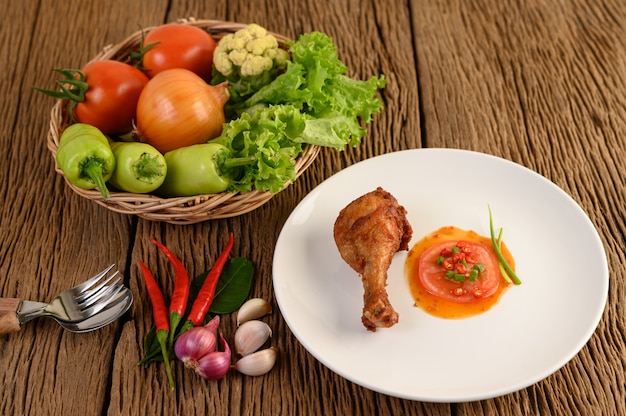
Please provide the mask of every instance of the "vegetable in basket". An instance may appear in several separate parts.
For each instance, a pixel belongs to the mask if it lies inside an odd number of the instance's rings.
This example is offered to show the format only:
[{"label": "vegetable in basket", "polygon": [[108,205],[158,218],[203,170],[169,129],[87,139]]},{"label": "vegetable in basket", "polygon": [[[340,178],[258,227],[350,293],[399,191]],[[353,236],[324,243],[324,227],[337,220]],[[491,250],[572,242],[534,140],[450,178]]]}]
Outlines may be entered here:
[{"label": "vegetable in basket", "polygon": [[171,197],[192,196],[202,194],[212,194],[226,191],[231,184],[233,178],[222,170],[228,168],[231,173],[237,166],[250,163],[253,159],[247,158],[231,159],[229,150],[223,145],[216,143],[203,143],[184,147],[168,152],[164,156],[168,167],[167,174],[163,183],[156,193],[162,196]]},{"label": "vegetable in basket", "polygon": [[[312,32],[303,35],[293,42],[289,42],[291,56],[286,70],[252,95],[237,103],[229,102],[226,113],[238,115],[224,126],[221,135],[211,141],[226,146],[234,158],[254,158],[255,162],[243,167],[239,174],[231,172],[233,180],[229,190],[243,192],[252,190],[277,192],[283,189],[286,183],[295,179],[295,168],[294,161],[302,152],[306,144],[331,147],[342,151],[346,145],[357,146],[368,131],[363,125],[372,121],[372,114],[381,112],[383,105],[376,93],[387,84],[383,75],[365,81],[353,79],[346,75],[347,68],[340,60],[331,37],[319,32]],[[217,55],[215,69],[219,71]],[[221,40],[216,50],[220,49]]]},{"label": "vegetable in basket", "polygon": [[56,162],[70,183],[82,189],[91,189],[98,188],[103,198],[109,198],[109,192],[105,183],[112,175],[116,165],[116,161],[108,140],[100,130],[93,126],[82,123],[76,123],[65,129],[59,140],[59,146],[56,153]]},{"label": "vegetable in basket", "polygon": [[115,169],[108,183],[120,190],[133,193],[149,193],[159,188],[165,179],[167,172],[167,165],[164,156],[153,147],[146,143],[130,142],[112,142],[111,145],[116,161]]},{"label": "vegetable in basket", "polygon": [[142,71],[128,64],[113,60],[96,60],[84,66],[82,70],[70,69],[53,69],[66,78],[56,81],[61,91],[53,91],[36,88],[34,89],[59,99],[70,99],[70,115],[74,121],[95,126],[105,134],[124,134],[133,130],[133,121],[136,116],[136,110],[139,97],[143,89],[148,82],[148,78]]},{"label": "vegetable in basket", "polygon": [[204,30],[198,27],[179,23],[171,23],[152,28],[143,39],[139,53],[134,57],[140,61],[142,70],[151,78],[167,69],[182,68],[192,71],[207,82],[211,80],[213,57],[216,43],[212,36]]},{"label": "vegetable in basket", "polygon": [[[297,107],[303,112],[317,118],[343,117],[353,120],[351,124],[363,122],[367,123],[371,122],[373,113],[379,113],[383,107],[381,100],[376,95],[377,91],[385,87],[386,83],[384,76],[372,77],[367,81],[352,79],[346,75],[348,69],[339,58],[334,43],[330,37],[320,32],[312,32],[301,35],[295,42],[289,42],[292,60],[285,73],[281,74],[272,82],[235,107],[239,112],[261,105],[289,104]],[[367,131],[364,127],[344,137],[345,144],[356,146]]]},{"label": "vegetable in basket", "polygon": [[270,83],[280,73],[286,69],[289,56],[288,52],[280,48],[277,39],[264,28],[256,24],[250,24],[234,33],[224,36],[220,41],[214,52],[214,67],[212,84],[215,85],[228,80],[232,102],[238,102],[257,91],[262,87]]},{"label": "vegetable in basket", "polygon": [[142,140],[150,144],[163,153],[183,147],[206,142],[220,134],[225,118],[223,108],[229,97],[228,89],[225,83],[214,86],[208,84],[198,76],[189,70],[177,68],[163,71],[150,80],[142,92],[137,105],[137,131]]}]

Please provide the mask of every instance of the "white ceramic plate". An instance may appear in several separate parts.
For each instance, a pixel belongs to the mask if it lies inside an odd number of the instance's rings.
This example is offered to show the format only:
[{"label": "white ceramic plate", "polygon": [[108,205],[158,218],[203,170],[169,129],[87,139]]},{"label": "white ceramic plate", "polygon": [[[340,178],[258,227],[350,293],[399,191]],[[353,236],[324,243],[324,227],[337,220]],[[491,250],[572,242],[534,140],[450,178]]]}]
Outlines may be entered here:
[{"label": "white ceramic plate", "polygon": [[[280,309],[290,329],[309,352],[332,371],[366,388],[397,397],[423,401],[456,402],[486,399],[516,391],[536,383],[559,369],[578,353],[592,335],[603,313],[608,293],[608,267],[602,243],[592,223],[572,198],[554,184],[531,170],[509,161],[481,153],[447,149],[419,149],[392,153],[366,160],[341,171],[321,184],[302,200],[285,223],[276,245],[273,267],[275,292]],[[459,320],[447,320],[434,317],[415,307],[404,272],[406,252],[396,254],[388,273],[388,292],[392,304],[399,314],[399,323],[390,328],[367,332],[361,323],[363,289],[359,276],[341,259],[333,238],[333,224],[340,210],[353,200],[378,186],[392,193],[406,209],[414,232],[410,247],[425,235],[443,226],[452,225],[489,236],[488,204],[492,209],[495,228],[504,228],[503,238],[515,259],[517,272],[523,283],[509,289],[492,309],[481,315]]]}]

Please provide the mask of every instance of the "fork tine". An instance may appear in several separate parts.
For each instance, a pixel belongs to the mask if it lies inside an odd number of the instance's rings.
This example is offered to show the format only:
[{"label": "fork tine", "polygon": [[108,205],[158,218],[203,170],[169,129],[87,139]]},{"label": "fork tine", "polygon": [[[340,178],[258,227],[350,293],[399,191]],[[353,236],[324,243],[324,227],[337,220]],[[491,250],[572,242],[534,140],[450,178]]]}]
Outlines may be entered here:
[{"label": "fork tine", "polygon": [[107,297],[110,292],[114,290],[118,287],[122,287],[123,285],[118,283],[122,280],[118,277],[112,284],[99,288],[97,292],[91,293],[90,296],[81,301],[76,303],[80,306],[81,311],[97,303],[102,301],[102,299]]},{"label": "fork tine", "polygon": [[82,311],[85,316],[88,317],[92,316],[107,308],[114,306],[126,298],[123,296],[116,296],[126,288],[122,285],[113,287],[108,287],[112,289],[108,291],[107,296],[94,304],[90,307]]},{"label": "fork tine", "polygon": [[112,264],[96,275],[84,282],[80,284],[79,284],[72,289],[73,290],[77,292],[83,292],[89,288],[95,283],[101,279],[104,276],[112,269],[115,267],[115,264]]},{"label": "fork tine", "polygon": [[81,303],[86,301],[90,298],[95,295],[103,288],[112,280],[117,277],[117,278],[112,284],[116,284],[120,279],[119,275],[119,271],[115,271],[115,272],[100,283],[95,287],[87,290],[75,296],[77,303]]}]

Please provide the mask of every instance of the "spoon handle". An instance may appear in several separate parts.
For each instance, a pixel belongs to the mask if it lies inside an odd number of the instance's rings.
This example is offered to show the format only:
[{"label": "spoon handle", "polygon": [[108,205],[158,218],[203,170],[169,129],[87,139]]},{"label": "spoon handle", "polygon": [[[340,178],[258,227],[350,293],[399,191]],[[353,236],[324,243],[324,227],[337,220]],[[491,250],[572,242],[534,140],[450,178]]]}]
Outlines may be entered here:
[{"label": "spoon handle", "polygon": [[17,313],[19,305],[21,301],[15,298],[0,298],[0,334],[5,334],[19,331],[20,327],[20,324],[17,317]]}]

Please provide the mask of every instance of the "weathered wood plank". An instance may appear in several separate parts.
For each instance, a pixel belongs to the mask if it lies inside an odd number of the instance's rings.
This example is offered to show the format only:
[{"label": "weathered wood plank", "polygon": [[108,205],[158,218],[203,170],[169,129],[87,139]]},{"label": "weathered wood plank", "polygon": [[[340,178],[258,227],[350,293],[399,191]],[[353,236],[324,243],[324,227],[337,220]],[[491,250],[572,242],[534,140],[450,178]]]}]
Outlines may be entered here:
[{"label": "weathered wood plank", "polygon": [[[502,2],[485,0],[443,2],[309,1],[185,1],[30,2],[6,2],[0,30],[0,62],[6,63],[0,78],[0,295],[43,301],[116,261],[136,298],[132,311],[122,321],[91,334],[68,334],[49,319],[28,323],[19,333],[0,337],[1,386],[0,414],[324,414],[533,414],[542,413],[625,414],[626,391],[625,320],[624,187],[626,114],[626,8],[616,0],[593,2]],[[422,146],[472,149],[501,156],[536,170],[566,190],[590,216],[606,246],[612,279],[608,306],[597,332],[579,355],[553,376],[523,391],[492,400],[455,405],[413,402],[375,393],[342,379],[314,359],[296,340],[279,313],[272,290],[272,259],[280,228],[298,202],[319,183],[346,166],[383,153]],[[52,99],[31,90],[34,85],[51,88],[56,78],[50,68],[82,66],[106,45],[118,42],[140,28],[189,17],[258,23],[291,37],[317,29],[332,35],[353,76],[364,79],[382,72],[389,82],[382,95],[386,108],[375,120],[361,146],[341,152],[323,150],[318,160],[295,184],[261,208],[242,217],[187,226],[162,224],[113,213],[72,193],[55,171],[44,141]],[[149,264],[168,293],[172,286],[170,265],[149,241],[152,237],[167,244],[186,263],[192,276],[211,267],[231,230],[237,237],[233,253],[248,258],[257,266],[252,294],[273,301],[276,311],[266,319],[274,331],[273,343],[280,352],[278,365],[269,375],[253,379],[232,373],[223,381],[205,382],[178,364],[173,367],[178,391],[169,392],[162,366],[136,367],[152,315],[137,264],[140,259]],[[222,329],[232,335],[235,315],[224,317]]]},{"label": "weathered wood plank", "polygon": [[583,414],[625,414],[625,361],[623,329],[626,319],[621,306],[625,303],[623,250],[624,218],[623,199],[625,162],[621,156],[625,150],[626,112],[625,15],[619,2],[525,2],[457,1],[422,4],[413,8],[413,16],[426,145],[470,149],[501,156],[526,166],[549,178],[571,195],[587,213],[598,229],[607,249],[612,281],[608,306],[596,334],[578,356],[556,374],[524,391],[490,401],[458,406],[459,414],[566,414],[574,411]]}]

